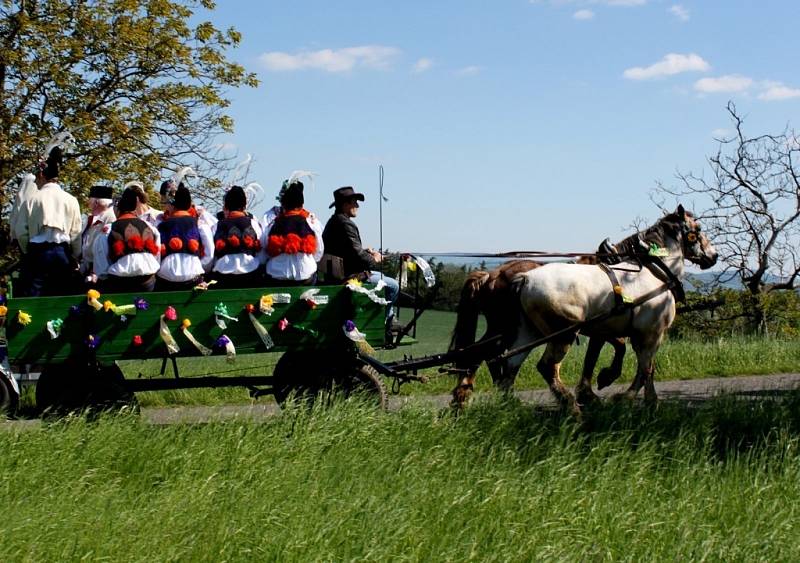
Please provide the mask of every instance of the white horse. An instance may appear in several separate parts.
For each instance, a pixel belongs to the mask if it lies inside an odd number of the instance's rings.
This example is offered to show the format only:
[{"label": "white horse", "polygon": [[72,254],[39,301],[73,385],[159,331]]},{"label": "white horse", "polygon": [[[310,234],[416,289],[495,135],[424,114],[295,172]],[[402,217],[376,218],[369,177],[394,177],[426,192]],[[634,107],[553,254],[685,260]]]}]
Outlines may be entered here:
[{"label": "white horse", "polygon": [[[636,377],[624,396],[633,398],[644,385],[646,400],[655,402],[657,397],[653,381],[653,360],[667,330],[675,318],[676,295],[683,290],[679,287],[684,274],[684,259],[706,269],[716,264],[717,254],[691,213],[679,206],[676,212],[667,215],[640,235],[647,249],[638,256],[611,267],[619,284],[612,283],[612,276],[596,265],[552,263],[519,275],[514,280],[520,296],[521,316],[517,339],[506,354],[507,371],[513,379],[530,350],[529,345],[550,335],[556,335],[547,341],[546,350],[536,366],[557,398],[574,412],[579,412],[579,406],[559,377],[560,365],[578,333],[604,340],[616,337],[629,337],[638,361]],[[591,394],[591,383],[584,378],[578,386],[579,395]]]}]

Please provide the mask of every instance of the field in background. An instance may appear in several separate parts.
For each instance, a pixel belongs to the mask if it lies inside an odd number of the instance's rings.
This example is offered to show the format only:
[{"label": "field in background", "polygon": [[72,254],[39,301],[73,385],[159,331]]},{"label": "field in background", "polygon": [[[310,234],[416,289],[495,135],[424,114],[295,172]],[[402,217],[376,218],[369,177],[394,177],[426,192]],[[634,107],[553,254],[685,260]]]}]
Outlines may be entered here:
[{"label": "field in background", "polygon": [[0,561],[73,561],[77,560],[170,561],[470,560],[491,561],[574,560],[797,560],[800,556],[800,396],[782,402],[717,400],[696,408],[666,403],[653,411],[630,405],[608,405],[586,413],[583,424],[509,400],[478,401],[459,417],[411,408],[387,415],[353,402],[318,411],[292,410],[264,421],[152,426],[130,416],[90,422],[77,418],[31,430],[0,430],[0,515]]},{"label": "field in background", "polygon": [[[705,342],[681,340],[667,341],[657,355],[656,381],[738,375],[750,375],[793,372],[800,372],[800,341],[738,337]],[[400,359],[406,353],[417,357],[446,351],[455,319],[454,312],[427,311],[421,318],[417,335],[417,344],[377,353],[383,360]],[[182,375],[230,374],[270,374],[279,354],[240,355],[233,364],[227,363],[223,357],[217,357],[179,360]],[[241,388],[142,393],[138,395],[141,404],[146,405],[243,403],[250,401],[247,391]],[[453,388],[453,376],[439,375],[436,370],[429,370],[431,381],[427,384],[409,384],[403,386],[402,392],[410,394],[447,393]],[[543,380],[534,367],[541,353],[541,348],[534,351],[523,366],[516,385],[516,389],[545,388]],[[576,384],[582,365],[586,339],[582,339],[583,345],[573,347],[563,365],[563,379],[571,385]],[[160,360],[125,362],[122,367],[129,378],[139,374],[156,375],[160,368]],[[635,370],[635,356],[629,346],[624,366],[622,382],[630,381]],[[476,389],[491,389],[491,381],[484,365],[479,373]],[[611,348],[605,346],[598,366],[609,365],[611,356]],[[479,336],[485,328],[482,322],[479,329]]]}]

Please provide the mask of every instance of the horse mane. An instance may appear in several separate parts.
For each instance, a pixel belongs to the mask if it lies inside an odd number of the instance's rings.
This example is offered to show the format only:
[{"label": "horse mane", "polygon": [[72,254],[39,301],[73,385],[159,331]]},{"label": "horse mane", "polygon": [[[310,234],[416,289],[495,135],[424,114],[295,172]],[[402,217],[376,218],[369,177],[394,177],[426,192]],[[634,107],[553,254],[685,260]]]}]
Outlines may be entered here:
[{"label": "horse mane", "polygon": [[[642,249],[639,241],[641,240],[648,245],[655,244],[660,247],[665,247],[667,232],[675,229],[682,221],[678,214],[673,212],[666,215],[654,224],[643,231],[636,232],[615,244],[618,254],[629,256],[641,253]],[[686,216],[692,218],[693,216],[690,212],[686,211]]]}]

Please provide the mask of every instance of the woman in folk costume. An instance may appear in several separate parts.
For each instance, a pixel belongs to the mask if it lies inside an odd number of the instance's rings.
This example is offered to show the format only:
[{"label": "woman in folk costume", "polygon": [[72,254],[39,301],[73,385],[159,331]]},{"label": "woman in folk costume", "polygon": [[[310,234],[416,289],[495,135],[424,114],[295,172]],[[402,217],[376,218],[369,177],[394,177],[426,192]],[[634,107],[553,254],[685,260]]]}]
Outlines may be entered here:
[{"label": "woman in folk costume", "polygon": [[128,187],[124,191],[118,203],[117,210],[119,215],[115,221],[106,227],[101,235],[97,237],[93,250],[94,260],[94,273],[104,293],[150,292],[155,288],[155,275],[160,269],[160,233],[137,215],[138,198],[135,187]]},{"label": "woman in folk costume", "polygon": [[81,214],[77,199],[63,190],[57,181],[63,161],[63,148],[59,145],[48,147],[47,160],[40,163],[36,178],[39,190],[25,202],[16,219],[17,237],[21,249],[25,254],[23,264],[23,290],[30,296],[70,294],[73,290],[77,262],[81,249]]},{"label": "woman in folk costume", "polygon": [[173,197],[166,206],[167,218],[158,225],[161,241],[161,265],[157,274],[156,289],[162,291],[190,289],[202,281],[203,274],[211,268],[214,255],[213,237],[209,228],[205,225],[199,223],[197,218],[189,213],[192,206],[191,195],[186,187],[179,185]]},{"label": "woman in folk costume", "polygon": [[142,183],[137,181],[130,181],[124,185],[123,191],[131,188],[136,196],[137,202],[135,213],[138,218],[142,220],[155,230],[157,227],[158,219],[161,214],[161,210],[151,207],[149,204],[150,199],[148,193],[146,192]]},{"label": "woman in folk costume", "polygon": [[265,225],[263,242],[268,256],[266,266],[267,282],[272,285],[313,285],[316,281],[317,264],[324,252],[322,237],[322,225],[315,215],[304,209],[304,185],[294,175],[285,182],[280,197],[281,209],[270,223]]},{"label": "woman in folk costume", "polygon": [[257,287],[261,285],[262,279],[261,267],[264,257],[261,247],[262,229],[258,221],[246,213],[247,199],[244,188],[240,186],[233,186],[225,194],[222,218],[218,222],[215,229],[214,240],[215,251],[214,278],[225,288]]},{"label": "woman in folk costume", "polygon": [[113,191],[111,186],[95,185],[90,188],[88,202],[89,210],[81,237],[81,255],[80,268],[81,274],[85,276],[85,282],[90,285],[95,283],[98,279],[93,275],[94,247],[96,239],[102,235],[106,226],[114,222],[116,218],[113,208]]}]

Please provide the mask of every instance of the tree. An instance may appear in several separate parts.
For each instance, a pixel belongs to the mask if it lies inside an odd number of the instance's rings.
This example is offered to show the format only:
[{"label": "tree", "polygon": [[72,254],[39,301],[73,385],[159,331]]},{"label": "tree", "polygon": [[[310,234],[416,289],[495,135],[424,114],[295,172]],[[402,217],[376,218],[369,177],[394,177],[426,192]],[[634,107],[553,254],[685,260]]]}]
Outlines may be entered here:
[{"label": "tree", "polygon": [[787,127],[780,134],[751,137],[744,133],[743,118],[731,101],[726,107],[736,132],[729,137],[720,139],[717,153],[709,159],[711,178],[681,173],[677,176],[681,184],[676,189],[659,185],[659,191],[681,198],[690,197],[702,206],[698,210],[711,240],[719,252],[719,263],[723,265],[717,280],[723,283],[738,279],[749,293],[752,303],[750,312],[755,329],[763,330],[765,326],[764,294],[778,290],[788,290],[797,288],[800,265],[798,246],[800,239],[800,141],[794,131]]},{"label": "tree", "polygon": [[78,144],[63,173],[74,193],[82,196],[95,181],[142,180],[149,184],[157,180],[161,170],[187,164],[197,168],[200,175],[209,178],[231,161],[215,144],[218,134],[233,131],[232,119],[225,114],[227,89],[243,86],[257,86],[257,77],[226,58],[227,51],[237,46],[242,36],[235,29],[219,30],[210,22],[193,23],[197,10],[214,10],[213,0],[0,0],[0,210],[5,210],[12,195],[14,180],[21,172],[31,172],[47,140],[61,130],[72,130]]}]

